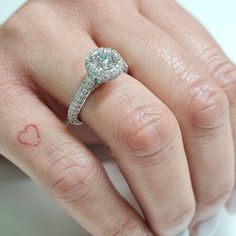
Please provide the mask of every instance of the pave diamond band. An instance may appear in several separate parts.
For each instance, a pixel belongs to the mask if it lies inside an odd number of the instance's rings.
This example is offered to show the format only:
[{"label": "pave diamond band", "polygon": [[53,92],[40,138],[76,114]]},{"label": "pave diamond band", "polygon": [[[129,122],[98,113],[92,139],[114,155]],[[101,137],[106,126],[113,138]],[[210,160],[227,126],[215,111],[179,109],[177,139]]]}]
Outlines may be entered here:
[{"label": "pave diamond band", "polygon": [[78,117],[83,105],[90,94],[94,90],[100,85],[104,83],[117,78],[122,73],[127,73],[128,69],[128,66],[118,52],[113,49],[109,48],[98,48],[89,53],[89,54],[86,58],[85,66],[87,71],[87,74],[85,78],[82,82],[77,92],[76,93],[74,98],[70,105],[68,112],[68,122],[74,125],[79,125],[82,123]]}]

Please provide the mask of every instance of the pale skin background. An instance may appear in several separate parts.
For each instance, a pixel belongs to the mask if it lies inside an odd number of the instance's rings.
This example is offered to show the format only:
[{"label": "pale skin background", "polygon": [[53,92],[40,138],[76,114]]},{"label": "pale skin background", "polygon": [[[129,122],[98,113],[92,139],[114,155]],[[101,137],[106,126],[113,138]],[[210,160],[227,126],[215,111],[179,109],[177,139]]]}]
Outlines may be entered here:
[{"label": "pale skin background", "polygon": [[[0,197],[0,227],[4,235],[10,236],[17,235],[62,235],[60,236],[69,235],[88,235],[82,231],[78,234],[79,227],[60,209],[56,207],[52,201],[48,199],[46,195],[33,183],[23,174],[5,161],[1,161],[0,172],[0,184],[1,188]],[[235,38],[232,37],[231,32],[233,21],[235,17],[232,11],[233,1],[228,1],[228,5],[226,5],[226,1],[214,1],[214,9],[210,11],[207,10],[213,2],[204,3],[204,7],[202,7],[203,1],[192,1],[191,4],[186,1],[180,1],[199,16],[205,24],[209,26],[210,31],[215,35],[221,45],[226,51],[231,58],[235,61],[236,54],[234,45],[231,43],[235,42]],[[225,235],[230,236],[236,234],[233,230],[236,221],[234,217],[230,218],[223,213],[222,214],[219,229],[217,235]],[[126,197],[130,198],[128,191],[122,180],[117,179],[117,176],[112,177]],[[113,172],[114,166],[107,162],[105,165],[107,169]],[[225,17],[216,13],[225,6]],[[96,148],[96,151],[102,156],[103,150]],[[0,12],[4,11],[0,0]],[[211,18],[208,14],[212,14]]]}]

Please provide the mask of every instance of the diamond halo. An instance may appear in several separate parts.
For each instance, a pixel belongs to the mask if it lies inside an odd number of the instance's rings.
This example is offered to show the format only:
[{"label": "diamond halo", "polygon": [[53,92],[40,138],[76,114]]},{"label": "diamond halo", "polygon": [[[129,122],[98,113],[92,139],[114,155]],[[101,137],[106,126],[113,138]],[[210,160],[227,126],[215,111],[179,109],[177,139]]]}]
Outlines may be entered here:
[{"label": "diamond halo", "polygon": [[87,72],[85,79],[81,83],[80,87],[76,93],[74,98],[70,105],[68,112],[68,122],[74,125],[79,125],[83,123],[77,118],[86,100],[92,91],[102,84],[109,81],[117,78],[122,73],[128,73],[128,66],[119,53],[115,49],[101,47],[96,49],[89,53],[86,58],[85,65]]},{"label": "diamond halo", "polygon": [[128,67],[128,66],[117,51],[113,49],[109,48],[98,48],[89,53],[89,54],[86,59],[85,66],[87,70],[89,76],[96,79],[98,83],[101,83],[109,81],[114,79],[118,77],[122,72],[127,73]]}]

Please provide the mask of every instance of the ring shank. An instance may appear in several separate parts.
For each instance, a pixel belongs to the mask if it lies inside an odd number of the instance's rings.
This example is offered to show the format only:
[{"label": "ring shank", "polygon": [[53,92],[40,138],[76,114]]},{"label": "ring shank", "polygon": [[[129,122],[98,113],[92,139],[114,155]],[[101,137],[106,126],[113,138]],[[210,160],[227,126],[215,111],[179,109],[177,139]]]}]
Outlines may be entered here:
[{"label": "ring shank", "polygon": [[95,79],[88,75],[87,74],[85,78],[82,82],[79,88],[76,93],[74,98],[70,105],[68,112],[68,117],[69,123],[73,124],[74,125],[80,125],[83,123],[79,120],[78,116],[84,104],[88,97],[91,93],[98,85]]}]

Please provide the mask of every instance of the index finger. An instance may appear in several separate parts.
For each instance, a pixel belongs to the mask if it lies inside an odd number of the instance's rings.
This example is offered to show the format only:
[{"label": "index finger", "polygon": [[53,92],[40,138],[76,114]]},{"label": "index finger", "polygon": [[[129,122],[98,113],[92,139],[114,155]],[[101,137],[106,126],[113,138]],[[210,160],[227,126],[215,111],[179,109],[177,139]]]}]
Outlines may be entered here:
[{"label": "index finger", "polygon": [[[0,152],[12,162],[26,172],[31,178],[40,183],[49,194],[60,203],[70,215],[93,235],[122,235],[125,231],[129,235],[152,235],[145,223],[133,208],[120,196],[112,185],[101,165],[91,153],[67,131],[63,125],[47,107],[39,101],[34,93],[27,88],[19,84],[15,81],[2,84],[0,84],[0,115],[1,119],[0,126]],[[0,76],[3,78],[9,76],[0,69]]]}]

